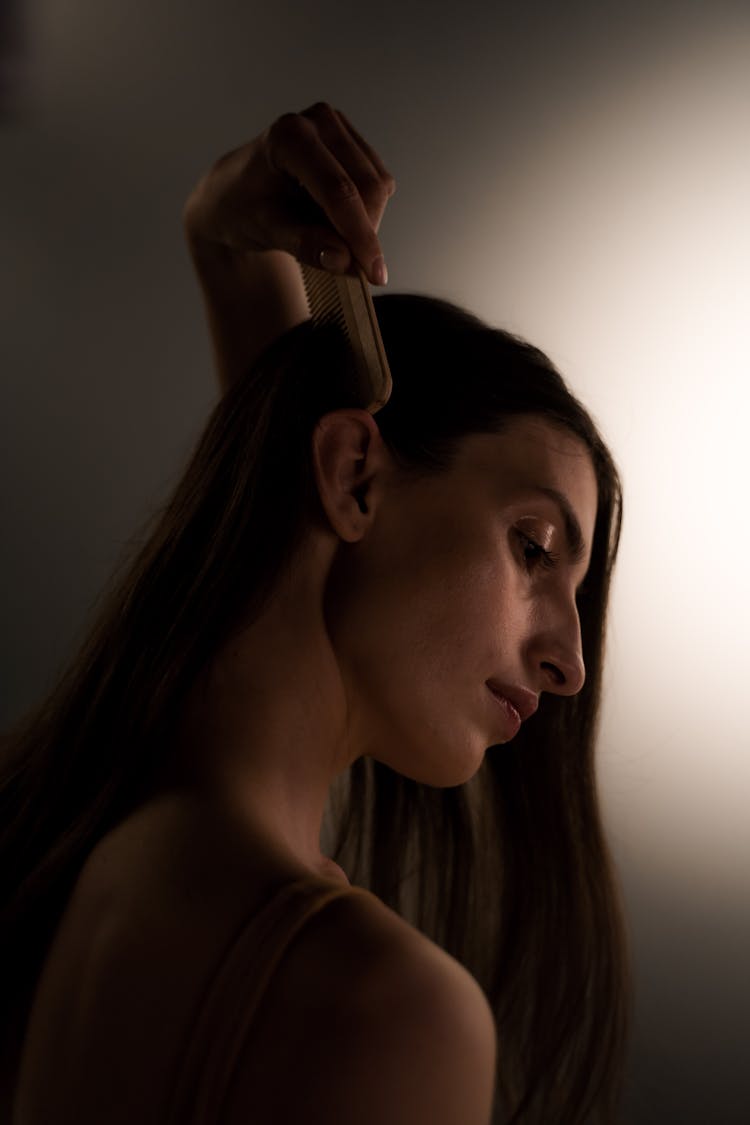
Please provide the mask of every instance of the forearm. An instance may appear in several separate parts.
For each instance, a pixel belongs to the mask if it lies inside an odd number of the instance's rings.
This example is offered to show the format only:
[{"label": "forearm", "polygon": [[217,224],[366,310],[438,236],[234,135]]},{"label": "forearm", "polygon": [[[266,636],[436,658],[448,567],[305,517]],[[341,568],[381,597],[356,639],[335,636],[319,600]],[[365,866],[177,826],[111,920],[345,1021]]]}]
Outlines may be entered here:
[{"label": "forearm", "polygon": [[281,250],[251,251],[238,254],[216,243],[208,244],[200,241],[186,228],[186,240],[201,290],[214,358],[215,369],[222,393],[226,392],[249,368],[266,348],[285,331],[309,317],[299,265],[291,255]]}]

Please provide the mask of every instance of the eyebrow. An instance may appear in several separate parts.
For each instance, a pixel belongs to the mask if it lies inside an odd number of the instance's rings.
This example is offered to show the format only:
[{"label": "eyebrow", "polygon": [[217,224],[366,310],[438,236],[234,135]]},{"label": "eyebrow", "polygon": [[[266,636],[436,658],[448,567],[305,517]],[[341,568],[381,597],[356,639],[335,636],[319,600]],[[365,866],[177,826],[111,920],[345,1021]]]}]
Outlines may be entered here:
[{"label": "eyebrow", "polygon": [[565,494],[554,488],[542,486],[534,486],[533,491],[539,492],[553,501],[559,509],[563,520],[569,554],[571,562],[576,563],[582,561],[586,553],[586,546],[578,519],[569,500]]}]

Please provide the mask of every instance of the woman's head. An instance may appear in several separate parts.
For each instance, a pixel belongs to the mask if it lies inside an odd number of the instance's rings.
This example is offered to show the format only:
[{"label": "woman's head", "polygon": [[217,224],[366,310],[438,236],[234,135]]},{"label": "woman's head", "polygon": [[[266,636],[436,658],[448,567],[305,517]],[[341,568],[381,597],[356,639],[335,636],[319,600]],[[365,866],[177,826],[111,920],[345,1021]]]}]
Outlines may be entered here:
[{"label": "woman's head", "polygon": [[[516,452],[530,483],[542,484],[548,469],[581,483],[592,468],[596,486],[596,506],[592,534],[584,534],[585,578],[575,594],[582,636],[582,654],[587,680],[577,699],[561,704],[568,714],[580,714],[598,701],[603,637],[611,573],[619,543],[622,513],[622,488],[616,466],[591,417],[544,354],[522,340],[485,325],[471,315],[444,302],[416,296],[376,298],[377,313],[394,377],[393,399],[375,416],[381,433],[403,466],[419,473],[423,468],[448,469],[461,443],[483,444],[482,434],[520,438],[519,426],[529,433],[524,445],[516,445]],[[543,709],[558,707],[554,699],[546,698]]]},{"label": "woman's head", "polygon": [[479,768],[487,747],[508,741],[518,732],[518,716],[497,701],[488,684],[515,702],[524,719],[536,709],[541,692],[570,697],[581,690],[585,676],[576,596],[587,570],[597,512],[597,482],[587,446],[569,430],[538,415],[521,414],[505,419],[499,432],[466,435],[457,443],[450,469],[419,475],[401,472],[386,448],[373,418],[364,411],[341,410],[325,416],[312,438],[315,475],[324,516],[319,525],[336,546],[326,585],[326,628],[345,685],[350,725],[350,755],[365,752],[405,776],[429,785],[450,786],[466,782]]},{"label": "woman's head", "polygon": [[[264,489],[294,540],[286,555],[289,564],[306,551],[311,530],[327,530],[339,547],[327,589],[326,618],[350,702],[351,743],[403,775],[430,785],[457,786],[475,773],[488,746],[514,737],[515,725],[487,688],[488,680],[517,698],[523,714],[544,693],[542,712],[566,705],[569,716],[595,713],[608,581],[619,533],[620,489],[616,470],[591,419],[541,352],[442,301],[415,296],[376,297],[376,307],[395,385],[389,402],[372,418],[353,397],[345,347],[334,331],[302,325],[271,350],[236,398],[248,393],[252,380],[266,380],[276,400],[277,428],[287,427],[283,468],[277,464]],[[588,705],[571,701],[584,686],[586,664]]]}]

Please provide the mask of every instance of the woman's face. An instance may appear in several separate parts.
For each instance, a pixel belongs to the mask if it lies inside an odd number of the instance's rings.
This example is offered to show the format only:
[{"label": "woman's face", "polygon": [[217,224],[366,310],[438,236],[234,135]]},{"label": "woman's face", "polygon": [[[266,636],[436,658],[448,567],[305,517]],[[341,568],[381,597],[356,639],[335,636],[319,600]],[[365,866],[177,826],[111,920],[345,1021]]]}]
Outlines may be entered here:
[{"label": "woman's face", "polygon": [[531,710],[542,691],[571,696],[580,690],[585,679],[576,595],[588,567],[597,508],[597,484],[589,453],[580,439],[532,414],[509,419],[505,433],[472,435],[464,440],[454,468],[448,473],[392,487],[383,493],[366,536],[345,548],[336,564],[326,609],[328,626],[346,690],[352,736],[361,751],[419,782],[444,788],[464,783],[478,770],[488,747],[509,741],[518,732],[518,716],[487,687],[490,680]]}]

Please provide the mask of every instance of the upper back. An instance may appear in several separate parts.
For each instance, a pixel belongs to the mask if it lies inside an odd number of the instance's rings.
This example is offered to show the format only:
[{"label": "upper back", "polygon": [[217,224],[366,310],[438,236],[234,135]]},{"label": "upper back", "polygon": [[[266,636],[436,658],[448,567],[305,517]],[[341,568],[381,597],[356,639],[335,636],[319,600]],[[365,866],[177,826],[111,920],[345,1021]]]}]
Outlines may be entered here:
[{"label": "upper back", "polygon": [[[146,871],[122,860],[122,843],[100,849],[83,871],[47,957],[30,1017],[13,1125],[120,1122],[226,1125],[273,1117],[273,1121],[312,1120],[313,1109],[294,1106],[293,1097],[319,1079],[327,1125],[335,1125],[336,1099],[354,1082],[374,1080],[371,1070],[388,1035],[392,1042],[418,1034],[412,1020],[427,1020],[417,1039],[439,1027],[456,1005],[459,1022],[473,1009],[467,1025],[487,1029],[487,1009],[479,988],[465,970],[366,891],[270,865],[255,869],[233,856],[196,870],[195,855],[169,858],[131,833],[124,844],[145,847],[150,861]],[[178,1109],[181,1097],[193,1116]]]}]

